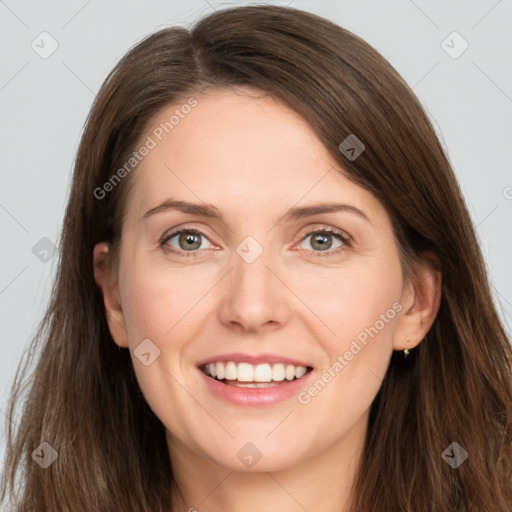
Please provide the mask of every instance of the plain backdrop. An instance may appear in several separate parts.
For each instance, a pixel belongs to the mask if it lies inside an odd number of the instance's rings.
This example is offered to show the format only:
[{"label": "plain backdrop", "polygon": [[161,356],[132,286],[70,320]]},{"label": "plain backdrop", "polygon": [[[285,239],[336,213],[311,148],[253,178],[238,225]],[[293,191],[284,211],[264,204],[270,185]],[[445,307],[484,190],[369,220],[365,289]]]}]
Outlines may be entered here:
[{"label": "plain backdrop", "polygon": [[[95,95],[107,74],[126,51],[142,38],[155,30],[173,25],[189,25],[199,17],[217,9],[254,2],[218,2],[213,0],[149,1],[62,0],[56,1],[0,0],[0,45],[1,51],[0,84],[0,223],[1,235],[0,268],[0,315],[1,337],[0,380],[0,455],[2,459],[5,441],[4,418],[11,383],[24,349],[44,311],[55,269],[52,248],[59,236],[75,155],[85,120]],[[512,324],[512,275],[510,271],[512,233],[512,0],[418,0],[328,1],[288,0],[281,2],[261,2],[300,8],[328,18],[362,37],[388,59],[414,90],[432,119],[458,177],[475,225],[487,263],[497,305],[509,331]]]}]

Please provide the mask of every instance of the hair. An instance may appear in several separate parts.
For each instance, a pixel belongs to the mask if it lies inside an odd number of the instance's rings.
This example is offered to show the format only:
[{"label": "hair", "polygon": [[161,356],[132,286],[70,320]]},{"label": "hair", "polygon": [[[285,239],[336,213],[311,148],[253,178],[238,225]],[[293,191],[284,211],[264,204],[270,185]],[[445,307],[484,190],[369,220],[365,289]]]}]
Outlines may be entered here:
[{"label": "hair", "polygon": [[[1,498],[11,497],[17,511],[169,511],[173,477],[163,425],[148,406],[137,383],[129,352],[114,344],[108,327],[102,296],[93,278],[93,247],[102,240],[111,243],[113,263],[117,260],[126,200],[135,171],[119,182],[103,200],[93,192],[104,185],[133,153],[154,118],[163,108],[210,89],[247,86],[276,98],[306,120],[348,178],[373,193],[389,212],[405,272],[411,272],[415,262],[430,261],[442,270],[441,307],[430,331],[406,360],[394,353],[381,387],[372,404],[364,450],[353,487],[354,510],[366,512],[501,512],[512,509],[512,348],[494,305],[481,251],[454,173],[427,115],[410,87],[381,55],[358,36],[325,19],[296,9],[273,6],[247,6],[218,11],[201,19],[189,29],[174,26],[152,34],[132,48],[108,75],[95,99],[80,141],[59,246],[58,266],[49,304],[15,377],[8,411],[7,446]],[[54,463],[44,471],[30,458],[33,451],[45,440],[59,453]],[[455,470],[440,455],[455,440],[468,452],[468,458]],[[352,162],[337,147],[351,133],[365,144],[365,151]]]}]

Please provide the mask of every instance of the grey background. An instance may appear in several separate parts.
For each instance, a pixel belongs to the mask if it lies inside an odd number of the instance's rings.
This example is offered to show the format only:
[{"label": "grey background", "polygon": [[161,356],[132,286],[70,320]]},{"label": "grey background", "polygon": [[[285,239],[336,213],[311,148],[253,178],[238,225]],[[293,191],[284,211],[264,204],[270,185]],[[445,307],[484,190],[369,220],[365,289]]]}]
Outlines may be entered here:
[{"label": "grey background", "polygon": [[[0,455],[3,459],[5,411],[11,382],[23,351],[43,313],[55,268],[50,248],[59,236],[74,158],[84,122],[98,88],[109,71],[130,47],[150,32],[171,25],[188,25],[198,17],[215,9],[252,2],[176,1],[104,1],[96,0],[46,1],[0,0],[0,47],[2,51],[2,65],[0,69],[0,223],[1,235],[0,268],[0,324],[2,329],[0,368]],[[512,276],[509,266],[512,243],[512,58],[512,0],[438,1],[417,0],[329,1],[288,0],[281,2],[260,2],[294,6],[326,17],[359,35],[383,54],[413,88],[430,115],[458,176],[483,248],[498,307],[509,331],[512,324]],[[463,48],[460,41],[448,35],[456,30],[470,46],[457,58],[450,57],[440,44],[444,41],[456,54]],[[51,42],[44,30],[59,44],[57,50],[44,60],[30,45],[47,52]]]}]

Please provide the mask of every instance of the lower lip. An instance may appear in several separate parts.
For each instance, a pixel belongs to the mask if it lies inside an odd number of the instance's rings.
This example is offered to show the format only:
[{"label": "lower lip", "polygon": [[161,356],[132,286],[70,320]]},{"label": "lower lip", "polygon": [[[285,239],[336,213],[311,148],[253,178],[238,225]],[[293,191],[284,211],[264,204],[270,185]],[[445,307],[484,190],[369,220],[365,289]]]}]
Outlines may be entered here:
[{"label": "lower lip", "polygon": [[290,381],[285,381],[281,384],[264,388],[249,388],[227,385],[213,378],[206,375],[202,370],[198,369],[208,388],[215,396],[232,404],[240,406],[263,406],[275,404],[286,400],[298,394],[305,386],[313,372],[312,370],[301,378]]}]

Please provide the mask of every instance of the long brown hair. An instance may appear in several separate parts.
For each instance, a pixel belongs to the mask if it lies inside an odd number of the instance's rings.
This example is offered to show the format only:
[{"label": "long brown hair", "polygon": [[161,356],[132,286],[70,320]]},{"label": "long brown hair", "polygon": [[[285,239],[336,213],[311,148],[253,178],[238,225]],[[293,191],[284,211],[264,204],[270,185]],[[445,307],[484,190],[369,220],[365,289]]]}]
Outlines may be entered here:
[{"label": "long brown hair", "polygon": [[[324,19],[296,9],[273,6],[244,6],[216,12],[200,20],[189,30],[179,27],[167,28],[147,37],[124,56],[105,80],[91,110],[79,148],[59,248],[58,269],[48,309],[17,372],[8,414],[6,463],[2,483],[2,499],[12,494],[16,511],[169,511],[173,478],[163,426],[146,403],[137,384],[129,353],[117,347],[110,336],[101,294],[93,279],[93,247],[102,240],[118,245],[131,173],[101,198],[93,192],[104,185],[129,158],[152,118],[165,106],[178,103],[210,87],[252,86],[281,100],[305,118],[348,176],[380,199],[391,217],[405,268],[433,253],[443,272],[441,306],[432,329],[406,360],[394,354],[378,395],[372,403],[365,448],[353,490],[355,509],[365,512],[501,512],[512,509],[512,349],[496,311],[473,226],[449,162],[424,110],[408,85],[379,53],[352,33]],[[337,147],[349,134],[355,134],[367,148],[358,158],[350,162]],[[44,470],[30,456],[42,442],[48,442],[59,455],[53,464]],[[455,470],[442,459],[442,452],[454,441],[467,450],[468,458]]]}]

